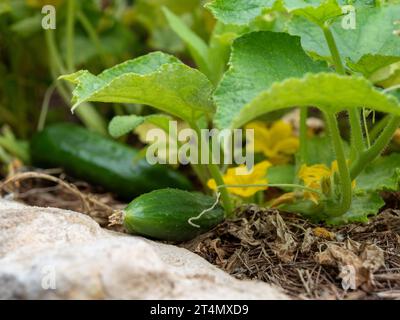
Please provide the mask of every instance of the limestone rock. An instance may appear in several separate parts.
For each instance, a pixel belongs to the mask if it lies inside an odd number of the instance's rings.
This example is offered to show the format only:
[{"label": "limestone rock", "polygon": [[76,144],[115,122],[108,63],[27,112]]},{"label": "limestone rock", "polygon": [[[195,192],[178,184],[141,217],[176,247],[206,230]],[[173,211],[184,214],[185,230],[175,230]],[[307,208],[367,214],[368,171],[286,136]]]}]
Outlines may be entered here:
[{"label": "limestone rock", "polygon": [[30,207],[0,199],[0,299],[284,299],[288,298],[277,289],[261,282],[237,280],[213,266],[200,257],[185,249],[152,241],[139,237],[116,233],[101,229],[95,221],[88,217],[79,213],[59,209]]}]

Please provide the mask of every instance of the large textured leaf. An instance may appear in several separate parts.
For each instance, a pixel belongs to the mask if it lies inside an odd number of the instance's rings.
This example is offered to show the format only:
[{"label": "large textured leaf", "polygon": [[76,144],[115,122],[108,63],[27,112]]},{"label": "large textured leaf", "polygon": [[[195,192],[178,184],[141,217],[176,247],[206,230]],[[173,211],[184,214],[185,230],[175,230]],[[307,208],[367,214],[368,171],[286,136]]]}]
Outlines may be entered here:
[{"label": "large textured leaf", "polygon": [[326,111],[333,112],[339,112],[351,108],[356,108],[362,106],[373,110],[400,115],[400,106],[398,100],[393,96],[382,93],[375,89],[370,82],[361,77],[342,76],[332,73],[322,73],[318,74],[310,74],[300,79],[291,78],[279,83],[274,84],[271,88],[260,94],[242,109],[237,117],[233,118],[230,127],[239,127],[252,120],[264,114],[272,111],[295,106],[301,107],[314,106]]},{"label": "large textured leaf", "polygon": [[356,181],[356,185],[357,189],[368,191],[399,191],[400,175],[400,154],[395,153],[385,157],[380,158],[371,164],[357,177]]},{"label": "large textured leaf", "polygon": [[321,203],[317,205],[313,202],[309,200],[297,200],[292,203],[285,204],[279,207],[281,209],[288,212],[298,213],[306,217],[315,222],[325,222],[331,225],[337,225],[355,222],[368,222],[368,217],[371,216],[376,215],[385,204],[381,197],[376,193],[368,193],[364,192],[353,195],[352,203],[350,209],[343,215],[336,217],[328,216],[325,206],[332,207],[332,203],[327,204]]},{"label": "large textured leaf", "polygon": [[[211,10],[215,17],[225,23],[229,24],[246,25],[262,14],[265,9],[270,9],[278,0],[214,0],[206,6]],[[341,11],[335,0],[322,1],[320,0],[282,0],[283,7],[284,7],[290,12],[306,16],[311,20],[320,22],[341,14]]]},{"label": "large textured leaf", "polygon": [[96,76],[86,71],[81,71],[61,78],[77,85],[73,93],[74,108],[86,101],[128,103],[139,103],[149,105],[165,112],[189,121],[199,117],[205,113],[210,113],[214,111],[214,107],[210,98],[213,88],[208,79],[200,72],[185,65],[175,58],[166,54],[155,52],[139,58],[131,60],[111,68]]},{"label": "large textured leaf", "polygon": [[209,8],[216,18],[227,24],[232,24],[243,25],[247,24],[257,17],[261,14],[264,8],[271,7],[275,2],[275,0],[214,0],[206,5],[207,8]]},{"label": "large textured leaf", "polygon": [[[356,71],[364,71],[366,64],[365,58],[368,64],[365,74],[367,76],[371,72],[370,68],[382,67],[393,62],[393,57],[400,57],[400,38],[393,33],[396,27],[394,23],[400,16],[400,5],[392,5],[381,7],[362,7],[357,9],[356,14],[356,29],[344,29],[342,26],[342,19],[338,19],[330,26],[340,53],[344,60],[348,61],[350,66]],[[293,18],[289,26],[289,33],[300,36],[303,48],[307,51],[319,56],[327,58],[331,56],[324,37],[322,29],[316,24],[301,15]]]},{"label": "large textured leaf", "polygon": [[361,222],[368,223],[368,217],[376,215],[385,203],[382,199],[379,194],[375,193],[361,193],[353,196],[351,207],[347,213],[341,216],[337,217],[326,217],[325,221],[329,224],[334,225],[345,224],[355,222]]},{"label": "large textured leaf", "polygon": [[300,39],[283,33],[263,32],[254,32],[243,36],[235,41],[233,46],[229,69],[224,76],[214,95],[214,99],[217,104],[217,112],[215,118],[215,122],[218,127],[223,128],[229,127],[233,120],[239,113],[242,108],[274,83],[279,82],[292,77],[301,77],[306,73],[312,72],[329,71],[323,62],[315,62],[306,55],[300,45]]}]

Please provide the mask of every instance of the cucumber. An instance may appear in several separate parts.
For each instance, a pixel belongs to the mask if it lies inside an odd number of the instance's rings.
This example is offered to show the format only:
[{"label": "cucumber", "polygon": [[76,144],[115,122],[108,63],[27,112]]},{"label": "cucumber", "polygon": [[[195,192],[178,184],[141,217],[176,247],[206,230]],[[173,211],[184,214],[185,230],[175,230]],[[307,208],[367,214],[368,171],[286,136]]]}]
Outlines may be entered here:
[{"label": "cucumber", "polygon": [[[215,206],[215,198],[198,193],[193,193],[181,190],[173,189],[158,190],[142,195],[131,202],[124,211],[123,223],[129,233],[138,234],[160,240],[172,241],[176,242],[189,240],[213,228],[224,220],[224,210],[219,204]],[[212,207],[212,209],[203,213],[199,218],[199,214]],[[197,217],[196,219],[190,219]]]},{"label": "cucumber", "polygon": [[30,145],[32,161],[35,166],[50,168],[60,167],[73,176],[103,187],[125,199],[130,199],[141,194],[162,188],[169,187],[188,190],[192,189],[191,183],[185,176],[165,165],[151,165],[140,155],[140,151],[92,132],[80,126],[68,123],[62,123],[48,127],[33,137]]}]

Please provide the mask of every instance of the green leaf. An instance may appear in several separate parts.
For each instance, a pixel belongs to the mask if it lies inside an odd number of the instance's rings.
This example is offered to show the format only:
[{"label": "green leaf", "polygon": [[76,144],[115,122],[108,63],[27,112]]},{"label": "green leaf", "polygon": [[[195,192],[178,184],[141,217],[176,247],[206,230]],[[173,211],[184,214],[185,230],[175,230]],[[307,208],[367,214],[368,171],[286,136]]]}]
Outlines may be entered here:
[{"label": "green leaf", "polygon": [[299,38],[284,33],[262,32],[253,32],[245,35],[236,40],[233,45],[229,69],[224,76],[214,95],[214,99],[217,105],[217,112],[215,118],[216,125],[220,128],[225,128],[229,127],[233,120],[244,106],[249,103],[263,91],[271,87],[273,83],[281,81],[293,77],[302,77],[305,73],[313,72],[328,71],[325,63],[321,62],[316,62],[307,56],[301,47]]},{"label": "green leaf", "polygon": [[275,0],[214,0],[206,5],[217,19],[227,24],[245,25],[249,23],[261,14],[264,8],[270,7],[274,4]]},{"label": "green leaf", "polygon": [[160,128],[168,130],[168,125],[171,117],[161,114],[154,114],[147,116],[130,115],[124,116],[117,116],[113,118],[109,125],[109,132],[112,137],[118,138],[130,132],[135,129],[140,125],[146,122],[155,125]]},{"label": "green leaf", "polygon": [[[274,0],[214,0],[206,5],[217,19],[227,24],[247,25],[262,14],[264,10],[271,8],[280,1]],[[283,0],[281,2],[284,8],[289,12],[306,16],[310,19],[319,23],[333,17],[341,14],[340,8],[335,0],[329,0],[325,1],[317,0]]]},{"label": "green leaf", "polygon": [[[371,216],[376,215],[385,204],[381,197],[376,193],[367,193],[359,193],[353,196],[352,204],[351,207],[347,213],[341,216],[337,217],[328,216],[324,207],[325,204],[322,202],[318,205],[309,200],[299,199],[292,203],[290,203],[279,206],[279,209],[289,212],[300,214],[317,223],[322,221],[332,225],[337,225],[358,222],[368,222],[368,217]],[[332,204],[328,204],[326,205],[332,206]]]},{"label": "green leaf", "polygon": [[[289,165],[281,165],[273,166],[268,169],[267,175],[267,179],[269,184],[291,184],[294,182],[295,178],[295,166],[293,165],[287,164]],[[294,189],[292,188],[282,188],[282,190],[288,191],[292,191]]]},{"label": "green leaf", "polygon": [[310,200],[299,198],[301,199],[294,199],[293,203],[288,203],[278,206],[279,209],[284,211],[303,215],[304,216],[315,222],[319,222],[325,219],[324,213],[324,208],[322,204],[317,204]]},{"label": "green leaf", "polygon": [[[308,165],[323,164],[330,168],[334,160],[336,160],[336,156],[332,144],[332,139],[328,136],[315,136],[311,138],[308,138],[306,142],[307,152]],[[342,141],[346,157],[348,157],[350,149],[348,144],[346,141]]]},{"label": "green leaf", "polygon": [[302,16],[313,23],[322,27],[326,21],[342,15],[342,11],[336,0],[331,0],[321,1],[315,0],[310,3],[304,1],[294,0],[286,0],[285,2],[289,11],[298,16]]},{"label": "green leaf", "polygon": [[400,175],[400,154],[394,153],[388,156],[382,157],[375,161],[371,164],[357,177],[356,182],[356,188],[361,190],[368,191],[399,191]]},{"label": "green leaf", "polygon": [[277,110],[295,106],[302,107],[314,106],[324,111],[336,113],[351,108],[357,108],[361,106],[373,110],[400,115],[400,106],[398,100],[393,96],[382,93],[375,89],[369,81],[361,77],[342,76],[337,74],[329,73],[321,73],[317,74],[309,74],[300,79],[291,78],[279,83],[275,83],[270,89],[263,92],[243,108],[237,116],[233,118],[230,127],[240,127],[250,121],[266,113]]},{"label": "green leaf", "polygon": [[[355,72],[361,73],[366,77],[373,81],[376,76],[375,75],[379,70],[397,62],[400,61],[400,56],[396,57],[392,56],[388,56],[374,55],[367,54],[362,57],[357,63],[354,63],[350,60],[347,61],[347,65]],[[384,79],[378,78],[377,80],[386,80]]]},{"label": "green leaf", "polygon": [[[355,30],[342,28],[342,19],[338,19],[330,26],[341,56],[354,71],[362,71],[365,67],[365,59],[368,59],[369,65],[379,65],[381,68],[383,62],[392,63],[390,57],[400,57],[400,37],[394,35],[393,31],[396,29],[395,21],[399,19],[400,13],[400,4],[380,7],[365,7],[357,8],[356,15],[356,26]],[[330,52],[325,40],[323,32],[319,26],[302,16],[298,16],[293,18],[289,25],[289,34],[301,36],[301,42],[304,49],[312,54],[329,59],[330,57]],[[369,54],[368,58],[363,57]],[[367,68],[366,72],[371,72]]]},{"label": "green leaf", "polygon": [[335,225],[351,223],[356,222],[362,222],[367,223],[370,216],[376,215],[385,203],[378,193],[364,193],[362,194],[358,194],[353,196],[351,207],[347,213],[339,217],[327,217],[325,221],[331,225]]},{"label": "green leaf", "polygon": [[124,103],[136,103],[148,105],[188,121],[192,121],[207,113],[214,113],[214,106],[211,100],[211,95],[213,88],[207,77],[200,72],[185,65],[172,56],[158,52],[154,52],[136,59],[128,61],[107,70],[96,77],[87,71],[80,71],[73,74],[59,77],[76,84],[73,96],[74,109],[82,103],[87,101]]},{"label": "green leaf", "polygon": [[207,75],[209,75],[211,71],[208,62],[208,47],[204,40],[202,39],[188,27],[186,25],[182,20],[166,7],[163,7],[163,11],[165,15],[170,26],[173,30],[187,46],[194,60],[201,71]]}]

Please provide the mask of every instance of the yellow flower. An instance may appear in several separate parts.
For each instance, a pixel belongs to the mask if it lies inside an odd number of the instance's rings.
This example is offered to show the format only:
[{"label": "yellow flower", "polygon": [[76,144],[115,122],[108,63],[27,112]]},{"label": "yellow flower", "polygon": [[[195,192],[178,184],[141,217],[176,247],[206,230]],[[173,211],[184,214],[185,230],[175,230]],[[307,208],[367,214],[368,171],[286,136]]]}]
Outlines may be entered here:
[{"label": "yellow flower", "polygon": [[[298,174],[299,178],[303,181],[305,186],[309,187],[314,189],[321,190],[321,183],[323,178],[329,178],[331,175],[331,170],[326,166],[322,164],[319,164],[310,166],[302,165]],[[304,193],[304,197],[311,200],[317,204],[319,199],[318,194],[312,192],[306,191]]]},{"label": "yellow flower", "polygon": [[26,4],[31,7],[38,8],[40,8],[46,5],[50,5],[57,6],[61,4],[64,0],[26,0]]},{"label": "yellow flower", "polygon": [[[331,168],[328,168],[326,165],[322,164],[311,165],[311,166],[302,165],[298,173],[299,178],[301,179],[306,187],[314,189],[323,193],[330,189],[333,174],[338,171],[338,165],[336,160],[332,162]],[[298,194],[294,192],[289,192],[291,193],[286,193],[274,200],[270,206],[275,207],[287,203],[292,203],[298,198]],[[314,192],[308,191],[304,191],[303,195],[302,195],[304,199],[308,199],[312,201],[317,205],[319,201],[319,194]],[[355,181],[352,182],[352,187],[355,188]]]},{"label": "yellow flower", "polygon": [[[271,164],[269,161],[264,161],[255,165],[252,172],[249,172],[245,164],[235,168],[229,168],[224,176],[223,175],[224,184],[231,185],[268,184],[268,180],[266,178],[267,171]],[[236,195],[247,198],[255,194],[256,192],[268,189],[268,186],[263,186],[259,187],[248,187],[228,188],[228,191]],[[209,188],[213,190],[217,190],[217,186],[214,179],[210,179],[207,184]]]},{"label": "yellow flower", "polygon": [[299,148],[299,139],[294,134],[292,126],[281,120],[274,123],[268,128],[265,123],[258,121],[249,123],[245,128],[254,130],[254,152],[259,152],[264,154],[272,164],[283,164],[289,162],[291,157]]},{"label": "yellow flower", "polygon": [[[331,178],[335,172],[338,172],[338,164],[336,160],[332,162],[330,169],[325,164],[320,164],[309,166],[304,165],[301,167],[298,175],[301,180],[303,180],[305,186],[322,191],[323,191],[323,182]],[[310,192],[306,191],[304,194],[304,197],[311,200],[317,204],[319,199],[318,194]],[[352,187],[355,188],[355,181],[352,182]]]}]

